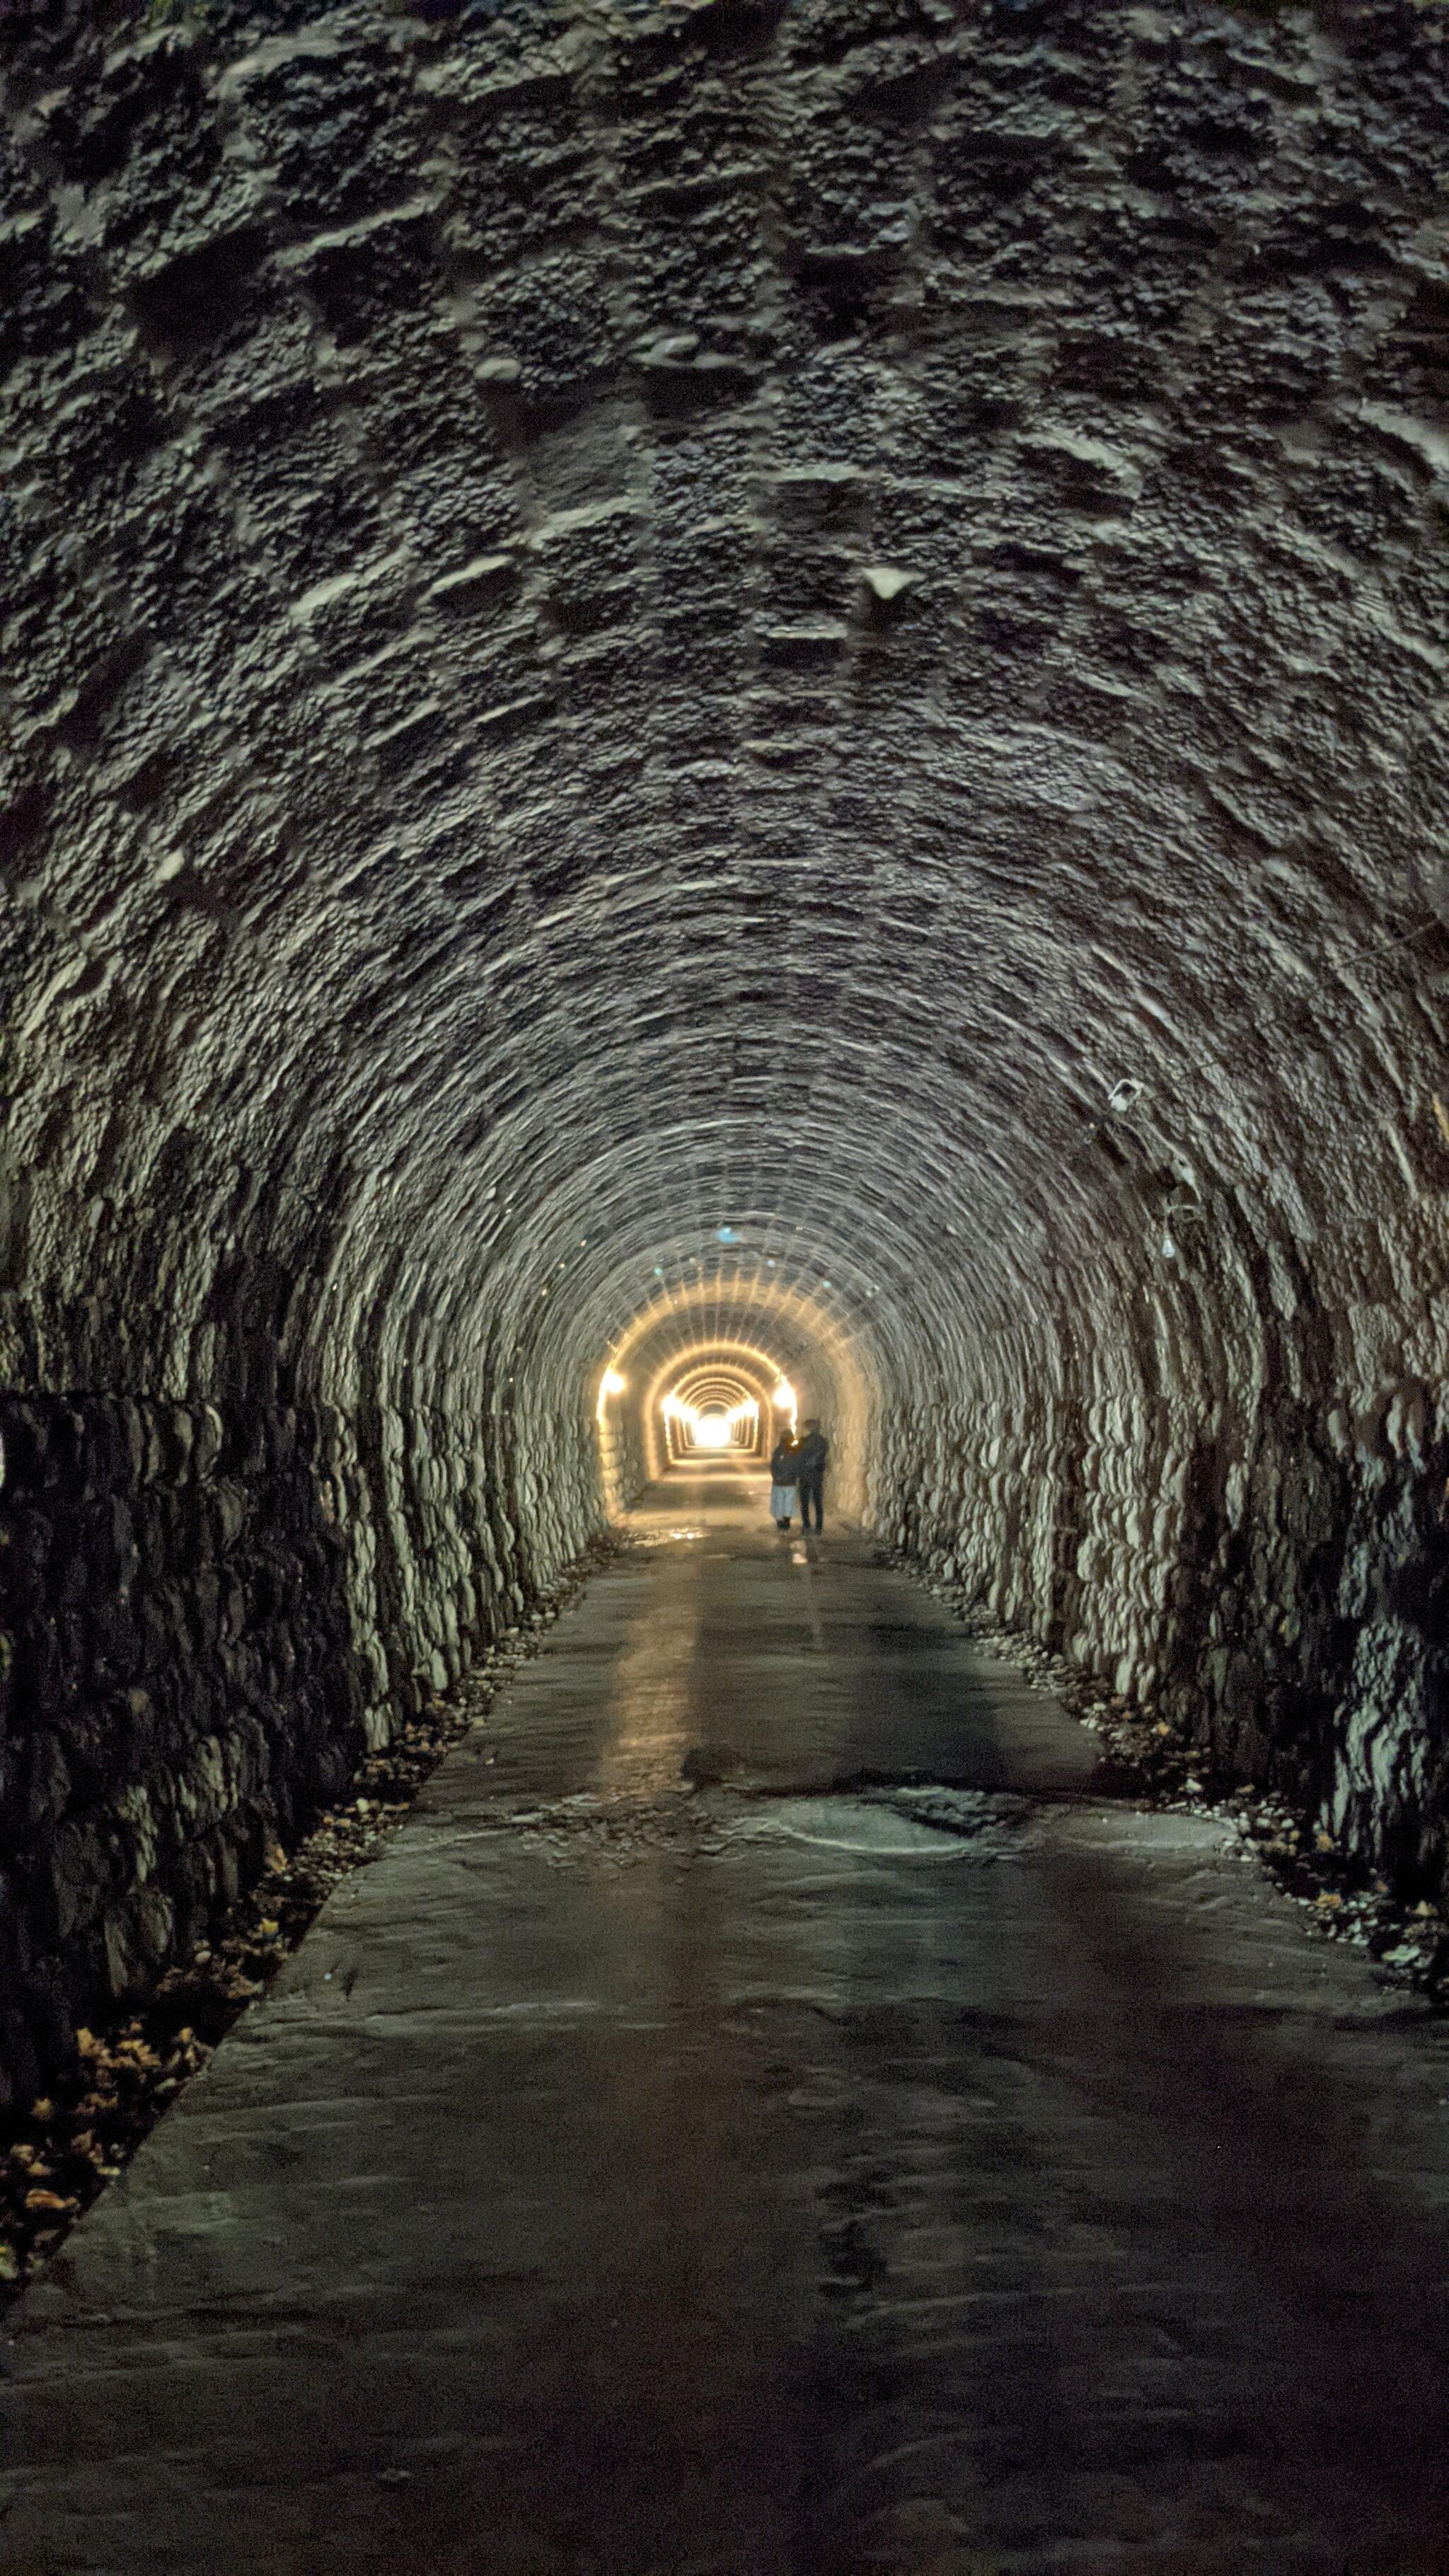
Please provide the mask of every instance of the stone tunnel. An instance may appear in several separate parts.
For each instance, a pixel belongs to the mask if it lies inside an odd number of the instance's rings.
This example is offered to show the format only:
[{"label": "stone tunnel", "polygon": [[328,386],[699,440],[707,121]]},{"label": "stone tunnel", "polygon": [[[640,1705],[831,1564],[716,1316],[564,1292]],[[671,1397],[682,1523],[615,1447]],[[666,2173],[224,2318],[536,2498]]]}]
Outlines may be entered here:
[{"label": "stone tunnel", "polygon": [[65,2077],[77,2031],[145,1994],[426,1703],[451,1693],[667,1463],[659,1398],[708,1364],[767,1410],[777,1378],[831,1426],[844,1516],[1237,1783],[1286,1800],[1408,1904],[1439,1905],[1449,1869],[1449,849],[1449,12],[1420,0],[1143,0],[15,0],[0,14],[4,1127],[0,1150],[3,1731],[0,2063],[13,2105]]}]

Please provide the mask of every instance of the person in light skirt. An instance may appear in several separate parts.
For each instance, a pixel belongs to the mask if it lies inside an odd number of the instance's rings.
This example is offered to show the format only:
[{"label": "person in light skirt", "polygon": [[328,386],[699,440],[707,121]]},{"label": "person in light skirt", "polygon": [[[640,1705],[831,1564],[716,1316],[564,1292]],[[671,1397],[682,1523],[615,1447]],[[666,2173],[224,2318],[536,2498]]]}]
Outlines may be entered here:
[{"label": "person in light skirt", "polygon": [[781,1532],[788,1530],[795,1510],[798,1473],[797,1460],[798,1450],[793,1434],[787,1431],[781,1435],[771,1460],[771,1481],[770,1510]]}]

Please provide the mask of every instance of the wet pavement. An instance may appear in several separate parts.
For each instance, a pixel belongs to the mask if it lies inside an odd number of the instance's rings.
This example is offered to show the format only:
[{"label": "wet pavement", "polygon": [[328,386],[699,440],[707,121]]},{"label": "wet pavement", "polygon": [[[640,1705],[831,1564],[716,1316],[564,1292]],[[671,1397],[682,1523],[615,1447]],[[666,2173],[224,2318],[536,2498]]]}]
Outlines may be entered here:
[{"label": "wet pavement", "polygon": [[395,2576],[949,2576],[1100,2570],[1156,2576],[1429,2576],[1449,2563],[1449,2037],[1354,1954],[1321,1944],[1214,1821],[1135,1813],[1092,1792],[1093,1742],[852,1533],[784,1543],[763,1519],[763,1485],[730,1465],[655,1490],[634,1552],[593,1585],[430,1785],[381,1858],[340,1888],[267,1999],[249,2012],[25,2301],[12,2360],[0,2569]]}]

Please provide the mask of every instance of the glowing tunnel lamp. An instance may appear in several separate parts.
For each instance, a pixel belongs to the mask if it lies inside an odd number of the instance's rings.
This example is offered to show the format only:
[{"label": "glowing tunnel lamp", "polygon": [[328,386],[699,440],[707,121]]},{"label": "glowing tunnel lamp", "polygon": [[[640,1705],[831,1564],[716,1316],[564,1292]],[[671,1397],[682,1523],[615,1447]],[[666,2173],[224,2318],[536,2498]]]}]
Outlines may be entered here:
[{"label": "glowing tunnel lamp", "polygon": [[605,1370],[601,1383],[601,1392],[608,1396],[616,1396],[626,1391],[627,1382],[625,1378],[613,1369]]},{"label": "glowing tunnel lamp", "polygon": [[772,1401],[776,1407],[782,1410],[793,1412],[796,1407],[796,1398],[794,1390],[790,1383],[782,1378],[774,1389]]}]

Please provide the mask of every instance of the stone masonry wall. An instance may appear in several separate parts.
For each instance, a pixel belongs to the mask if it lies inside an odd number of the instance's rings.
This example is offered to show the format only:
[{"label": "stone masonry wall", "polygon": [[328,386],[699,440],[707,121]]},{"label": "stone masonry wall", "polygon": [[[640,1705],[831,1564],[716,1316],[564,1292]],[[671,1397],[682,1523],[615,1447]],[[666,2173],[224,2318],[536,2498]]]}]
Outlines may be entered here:
[{"label": "stone masonry wall", "polygon": [[[143,1989],[261,1869],[269,1845],[290,1843],[346,1782],[362,1752],[468,1668],[479,1643],[517,1620],[535,1593],[535,1576],[497,1483],[442,1416],[379,1411],[360,1423],[327,1409],[5,1394],[0,1400],[4,1471],[0,1502],[0,2094],[34,2091],[72,2052],[74,2027]],[[546,1532],[544,1496],[524,1495]]]},{"label": "stone masonry wall", "polygon": [[610,1511],[625,1508],[634,1501],[649,1479],[642,1430],[635,1408],[625,1411],[616,1409],[602,1419],[599,1426],[599,1446],[604,1495]]},{"label": "stone masonry wall", "polygon": [[1333,1834],[1411,1893],[1442,1894],[1449,1873],[1449,1406],[1407,1334],[1372,1351],[1301,1277],[1292,1300],[1266,1259],[1229,1284],[1228,1274],[1169,1285],[1125,1315],[1105,1304],[1092,1329],[1039,1348],[1025,1376],[1005,1367],[968,1402],[950,1394],[900,1415],[888,1435],[875,1501],[879,1526],[1006,1623],[1025,1629],[1139,1705],[1156,1709],[1229,1777],[1271,1784],[1308,1804]]},{"label": "stone masonry wall", "polygon": [[316,1417],[117,1400],[3,1399],[0,1412],[4,1449],[5,1793],[0,1813],[5,2001],[0,2042],[9,2082],[35,2089],[72,2046],[74,2025],[142,1987],[261,1868],[266,1850],[341,1788],[363,1746],[371,1681],[351,1649],[347,1551],[334,1498],[348,1471],[337,1426]]}]

